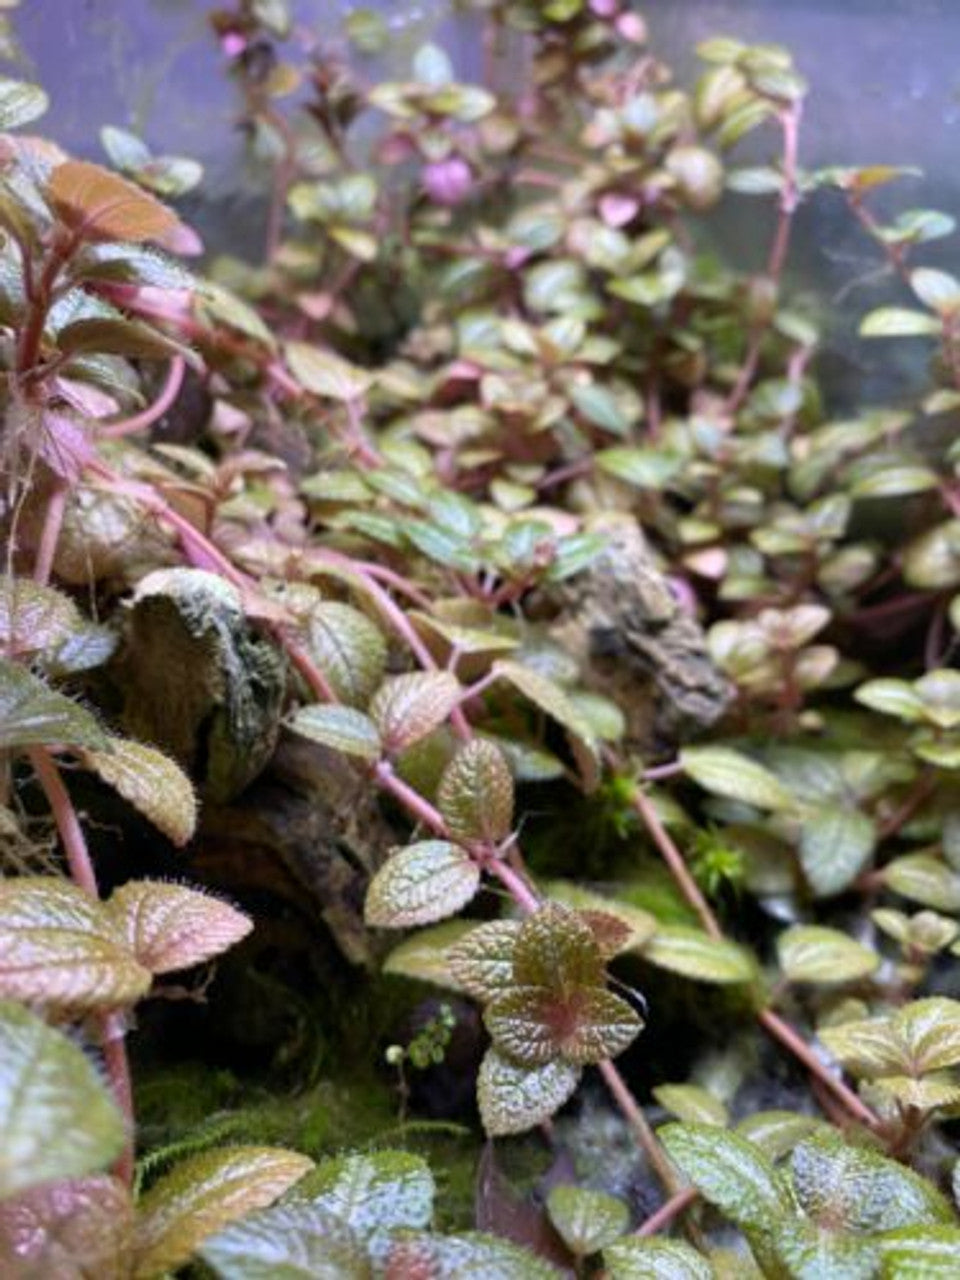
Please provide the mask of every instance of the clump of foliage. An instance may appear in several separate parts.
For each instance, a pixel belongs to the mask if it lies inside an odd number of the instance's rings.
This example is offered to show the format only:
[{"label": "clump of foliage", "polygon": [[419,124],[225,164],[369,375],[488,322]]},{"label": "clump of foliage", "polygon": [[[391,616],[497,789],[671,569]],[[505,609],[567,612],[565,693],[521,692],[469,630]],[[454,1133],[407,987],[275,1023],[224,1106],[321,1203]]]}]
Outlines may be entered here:
[{"label": "clump of foliage", "polygon": [[[401,80],[371,74],[389,33],[374,13],[355,11],[342,34],[297,32],[281,0],[243,0],[210,16],[255,155],[273,176],[263,261],[188,265],[203,247],[169,204],[202,179],[188,157],[159,156],[119,127],[103,131],[110,169],[24,131],[46,108],[42,89],[0,79],[5,575],[0,592],[0,741],[4,754],[0,931],[0,1269],[6,1275],[148,1277],[204,1268],[219,1276],[633,1276],[943,1276],[956,1272],[960,909],[960,676],[952,668],[960,621],[960,483],[950,429],[960,406],[960,282],[913,259],[954,220],[926,209],[879,222],[869,197],[896,169],[802,169],[798,142],[806,87],[784,48],[707,40],[700,79],[684,92],[649,49],[643,19],[618,0],[476,0],[458,5],[487,55],[484,83],[461,83],[440,47],[419,48]],[[139,1133],[126,1046],[163,996],[222,1008],[231,947],[252,958],[259,935],[283,960],[255,1000],[240,986],[240,1013],[308,1101],[331,1057],[303,1066],[316,1023],[351,1062],[350,1036],[374,1032],[366,1069],[388,1097],[401,1071],[398,1124],[348,1153],[306,1106],[287,1143],[259,1141],[252,1107],[149,1142]],[[875,407],[835,422],[815,383],[818,319],[792,307],[783,280],[798,202],[840,196],[913,298],[866,314],[863,335],[933,340],[932,390],[917,409]],[[411,1149],[419,1106],[458,1076],[476,1089],[481,1129],[507,1153],[541,1141],[560,1162],[525,1200],[484,1153],[474,1223],[451,1222],[443,1200],[454,1170]],[[583,1173],[590,1108],[578,1104],[596,1074],[636,1149],[645,1202]],[[709,251],[709,214],[731,191],[771,201],[770,248],[751,273],[735,273]],[[381,970],[402,1013],[412,993],[440,988],[403,1027],[361,1002]],[[793,1073],[784,1106],[754,1086],[774,1052]],[[736,144],[754,130],[780,142],[768,165],[738,165]],[[680,1031],[684,1048],[659,1045],[652,1075],[644,1051],[664,1025]],[[294,906],[310,919],[310,937],[295,949]],[[274,892],[287,904],[279,922],[261,908]],[[123,856],[103,846],[119,826]]]}]

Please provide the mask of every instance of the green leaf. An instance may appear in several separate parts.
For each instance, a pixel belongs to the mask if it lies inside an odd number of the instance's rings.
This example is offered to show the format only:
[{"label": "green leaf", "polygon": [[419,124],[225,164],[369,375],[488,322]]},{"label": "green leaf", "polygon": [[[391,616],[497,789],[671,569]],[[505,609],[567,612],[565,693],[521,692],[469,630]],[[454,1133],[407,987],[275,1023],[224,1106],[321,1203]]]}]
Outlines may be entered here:
[{"label": "green leaf", "polygon": [[485,1024],[496,1046],[512,1059],[526,1065],[541,1065],[559,1057],[579,1065],[593,1064],[617,1055],[627,1048],[642,1028],[642,1020],[626,1001],[610,992],[596,987],[561,994],[551,987],[518,985],[493,1000],[485,1012]]},{"label": "green leaf", "polygon": [[410,1233],[395,1241],[389,1255],[388,1276],[403,1280],[422,1276],[446,1280],[510,1280],[559,1280],[560,1274],[555,1268],[518,1246],[500,1237],[479,1232],[463,1232],[453,1235]]},{"label": "green leaf", "polygon": [[853,940],[844,933],[827,927],[796,925],[781,933],[776,943],[780,964],[789,981],[824,985],[841,984],[869,976],[879,967],[880,958],[877,953]]},{"label": "green leaf", "polygon": [[911,684],[906,681],[895,679],[878,679],[869,681],[858,687],[854,694],[857,701],[873,710],[896,717],[907,722],[919,722],[925,718],[925,707],[922,699]]},{"label": "green leaf", "polygon": [[911,1226],[954,1222],[952,1208],[933,1185],[908,1168],[871,1150],[856,1147],[839,1134],[820,1132],[800,1142],[794,1150],[791,1163],[795,1193],[804,1211],[819,1224],[830,1229],[868,1233]]},{"label": "green leaf", "polygon": [[446,989],[461,992],[466,989],[453,973],[449,957],[456,945],[475,928],[472,921],[456,918],[422,930],[407,938],[390,952],[383,964],[383,972],[423,982],[431,983]]},{"label": "green leaf", "polygon": [[890,1075],[903,1070],[906,1065],[903,1047],[890,1018],[874,1018],[854,1020],[820,1028],[817,1036],[827,1049],[854,1075],[867,1077]]},{"label": "green leaf", "polygon": [[602,430],[621,437],[627,435],[637,415],[628,413],[624,404],[608,387],[594,383],[575,385],[569,391],[570,401],[586,421]]},{"label": "green leaf", "polygon": [[6,77],[0,77],[0,131],[8,132],[32,121],[43,115],[48,109],[49,99],[45,91],[37,85]]},{"label": "green leaf", "polygon": [[939,911],[951,913],[960,911],[960,875],[945,863],[930,855],[919,853],[894,859],[883,868],[882,875],[887,888],[903,897]]},{"label": "green leaf", "polygon": [[31,1187],[54,1179],[77,1178],[107,1166],[120,1151],[124,1138],[124,1122],[90,1062],[79,1047],[17,1003],[0,1002],[0,1134],[0,1200],[15,1195]]},{"label": "green leaf", "polygon": [[256,310],[230,290],[205,278],[196,297],[196,303],[202,315],[211,326],[216,327],[222,325],[249,338],[273,351],[277,346],[276,339]]},{"label": "green leaf", "polygon": [[914,1073],[925,1073],[960,1065],[960,1001],[943,997],[930,997],[909,1002],[893,1018],[892,1025],[907,1054]]},{"label": "green leaf", "polygon": [[448,959],[451,972],[463,990],[477,1000],[487,1002],[509,991],[513,982],[514,955],[522,926],[517,921],[491,921],[471,928],[449,950]]},{"label": "green leaf", "polygon": [[371,1272],[367,1249],[345,1220],[321,1205],[306,1203],[282,1203],[245,1216],[207,1238],[199,1249],[199,1255],[221,1280],[370,1280]]},{"label": "green leaf", "polygon": [[602,1253],[610,1280],[713,1280],[715,1274],[708,1261],[691,1246],[682,1241],[660,1238],[642,1239],[634,1237],[621,1240],[606,1247]]},{"label": "green leaf", "polygon": [[306,619],[307,641],[311,655],[320,668],[340,701],[354,707],[365,706],[382,681],[386,667],[387,645],[381,630],[359,610],[336,601],[323,601],[311,609]]},{"label": "green leaf", "polygon": [[335,704],[313,705],[299,709],[289,722],[290,730],[342,753],[368,761],[376,761],[382,755],[382,746],[377,726],[366,714],[352,707]]},{"label": "green leaf", "polygon": [[816,897],[829,897],[843,892],[855,879],[868,863],[876,845],[876,829],[873,821],[855,808],[828,804],[817,806],[810,811],[809,820],[804,822],[800,835],[799,858],[805,875]]},{"label": "green leaf", "polygon": [[578,910],[611,916],[625,927],[626,932],[617,953],[629,951],[640,951],[656,931],[658,926],[656,918],[648,912],[629,903],[584,889],[577,882],[556,880],[544,883],[544,892],[551,900]]},{"label": "green leaf", "polygon": [[653,1088],[653,1094],[657,1102],[682,1122],[709,1124],[725,1127],[728,1122],[728,1113],[723,1103],[704,1088],[691,1084],[665,1084]]},{"label": "green leaf", "polygon": [[658,1136],[671,1159],[686,1179],[694,1185],[707,1200],[738,1226],[766,1228],[770,1221],[790,1212],[790,1199],[770,1162],[745,1138],[712,1125],[684,1124],[673,1123],[659,1129]]},{"label": "green leaf", "polygon": [[605,473],[641,489],[660,490],[679,473],[683,465],[683,459],[679,455],[650,448],[636,448],[619,447],[600,450],[595,456],[597,466]]},{"label": "green leaf", "polygon": [[110,738],[108,749],[100,751],[81,749],[80,754],[84,765],[115,790],[179,848],[187,844],[195,832],[197,820],[197,801],[191,780],[174,761],[154,748],[128,739]]},{"label": "green leaf", "polygon": [[158,330],[140,322],[126,319],[87,318],[75,321],[58,330],[56,338],[58,348],[65,354],[104,353],[141,359],[165,359],[173,355],[184,354],[184,347]]},{"label": "green leaf", "polygon": [[953,1226],[915,1226],[896,1230],[882,1236],[878,1242],[883,1257],[883,1280],[955,1280],[957,1273],[957,1260],[960,1255],[960,1228]]},{"label": "green leaf", "polygon": [[4,923],[0,936],[0,997],[73,1011],[118,1007],[132,1004],[148,992],[153,977],[127,946],[121,930],[104,905],[70,882],[56,877],[23,876],[0,880],[0,918]]},{"label": "green leaf", "polygon": [[919,300],[941,316],[949,316],[960,308],[960,282],[955,277],[944,271],[923,267],[910,272],[910,285]]},{"label": "green leaf", "polygon": [[872,1237],[843,1233],[821,1228],[803,1217],[782,1217],[773,1222],[769,1231],[763,1237],[751,1236],[750,1241],[756,1256],[763,1261],[765,1274],[789,1276],[793,1280],[822,1280],[823,1276],[835,1280],[876,1280],[878,1264],[878,1250]]},{"label": "green leaf", "polygon": [[379,729],[385,750],[391,754],[400,753],[441,726],[461,699],[461,686],[451,673],[438,671],[407,674],[386,679],[370,703],[369,713]]},{"label": "green leaf", "polygon": [[651,964],[699,981],[720,984],[753,982],[757,976],[755,962],[746,950],[732,941],[714,938],[693,927],[682,925],[669,925],[661,927],[642,949],[643,956]]},{"label": "green leaf", "polygon": [[188,1261],[201,1243],[227,1225],[271,1204],[312,1168],[314,1162],[304,1155],[278,1148],[254,1146],[239,1146],[207,1151],[184,1160],[152,1186],[139,1201],[136,1280],[148,1280],[160,1273],[174,1270]]},{"label": "green leaf", "polygon": [[941,321],[924,312],[898,307],[881,307],[869,313],[862,321],[859,330],[860,336],[873,337],[937,336],[941,333]]},{"label": "green leaf", "polygon": [[550,1220],[572,1253],[581,1258],[599,1251],[627,1232],[630,1220],[629,1210],[624,1202],[604,1192],[571,1185],[560,1185],[552,1188],[547,1196],[547,1210]]},{"label": "green leaf", "polygon": [[550,1118],[574,1093],[581,1075],[581,1068],[570,1063],[557,1060],[538,1066],[530,1067],[513,1061],[491,1047],[487,1052],[481,1065],[478,1081],[478,1100],[484,1129],[491,1138],[524,1132]]},{"label": "green leaf", "polygon": [[751,805],[757,808],[775,811],[795,809],[797,805],[796,799],[786,790],[773,773],[740,752],[724,747],[689,747],[679,753],[680,762],[685,772],[707,791],[719,796]]},{"label": "green leaf", "polygon": [[342,402],[355,400],[365,395],[371,385],[372,377],[368,372],[352,364],[334,352],[322,350],[303,342],[287,342],[284,348],[285,357],[291,372],[308,392],[324,398]]},{"label": "green leaf", "polygon": [[434,1180],[424,1159],[407,1151],[381,1150],[370,1154],[348,1155],[325,1159],[297,1187],[292,1194],[293,1201],[303,1200],[338,1217],[379,1256],[386,1252],[387,1233],[399,1230],[414,1230],[428,1226],[432,1220],[435,1189]]},{"label": "green leaf", "polygon": [[854,483],[849,493],[855,498],[879,498],[898,497],[933,490],[939,486],[939,476],[930,468],[918,465],[902,465],[881,468],[868,473]]},{"label": "green leaf", "polygon": [[454,914],[470,901],[479,888],[480,872],[478,864],[459,846],[442,840],[421,841],[395,851],[375,875],[368,889],[365,906],[365,921],[373,927],[402,928],[432,923]]},{"label": "green leaf", "polygon": [[15,749],[38,745],[63,745],[101,748],[107,745],[107,738],[92,715],[74,701],[54,691],[19,664],[0,658],[0,750]]},{"label": "green leaf", "polygon": [[443,773],[437,794],[438,804],[452,838],[465,843],[478,842],[496,846],[510,834],[513,821],[514,790],[512,776],[503,753],[491,742],[477,738],[461,747]]},{"label": "green leaf", "polygon": [[494,673],[509,683],[538,708],[564,728],[577,755],[577,759],[586,784],[590,787],[595,779],[598,761],[598,744],[592,728],[559,686],[550,679],[531,668],[510,660],[498,660],[493,667]]},{"label": "green leaf", "polygon": [[155,975],[188,968],[206,961],[234,946],[251,932],[253,925],[251,920],[233,907],[202,891],[177,884],[154,881],[129,881],[116,890],[106,905],[106,912],[138,963]]}]

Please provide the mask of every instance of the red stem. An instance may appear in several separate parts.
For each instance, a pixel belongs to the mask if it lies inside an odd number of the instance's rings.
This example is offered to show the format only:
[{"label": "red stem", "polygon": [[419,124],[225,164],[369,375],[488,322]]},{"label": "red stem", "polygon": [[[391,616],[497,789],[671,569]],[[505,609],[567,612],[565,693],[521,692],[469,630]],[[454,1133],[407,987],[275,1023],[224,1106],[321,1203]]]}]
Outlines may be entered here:
[{"label": "red stem", "polygon": [[[51,753],[41,746],[29,749],[28,756],[50,805],[74,883],[95,898],[99,898],[98,886],[86,841],[78,816]],[[123,1149],[114,1167],[115,1174],[128,1186],[132,1183],[134,1160],[134,1113],[129,1065],[124,1040],[125,1031],[122,1013],[114,1011],[99,1011],[96,1016],[108,1080],[125,1122],[126,1135]]]},{"label": "red stem", "polygon": [[698,1197],[697,1189],[689,1187],[679,1191],[666,1201],[663,1205],[641,1224],[635,1234],[642,1237],[653,1236],[670,1223],[676,1216],[694,1203]]},{"label": "red stem", "polygon": [[722,939],[723,933],[711,909],[692,876],[680,851],[663,825],[653,803],[641,789],[634,796],[634,804],[650,835],[663,857],[684,898],[697,914],[706,932],[714,938]]},{"label": "red stem", "polygon": [[68,484],[61,478],[57,482],[47,501],[40,541],[34,568],[34,581],[41,585],[46,585],[50,579],[70,490]]},{"label": "red stem", "polygon": [[171,360],[168,376],[156,400],[150,405],[139,413],[116,422],[98,426],[98,435],[110,438],[125,436],[147,428],[160,419],[175,401],[182,385],[186,366],[183,357],[177,356]]}]

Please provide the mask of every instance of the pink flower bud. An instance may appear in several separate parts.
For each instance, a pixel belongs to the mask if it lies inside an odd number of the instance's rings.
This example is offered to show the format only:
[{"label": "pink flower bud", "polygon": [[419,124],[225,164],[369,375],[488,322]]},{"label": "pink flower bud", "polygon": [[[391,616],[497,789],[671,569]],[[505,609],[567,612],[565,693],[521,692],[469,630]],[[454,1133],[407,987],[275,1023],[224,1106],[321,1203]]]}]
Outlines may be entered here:
[{"label": "pink flower bud", "polygon": [[424,168],[422,176],[425,191],[433,202],[445,206],[454,206],[463,201],[471,192],[473,185],[473,175],[469,165],[462,157],[452,156],[447,159],[429,164]]},{"label": "pink flower bud", "polygon": [[221,39],[221,47],[224,53],[227,57],[232,59],[237,57],[244,52],[247,46],[247,39],[240,32],[227,32]]}]

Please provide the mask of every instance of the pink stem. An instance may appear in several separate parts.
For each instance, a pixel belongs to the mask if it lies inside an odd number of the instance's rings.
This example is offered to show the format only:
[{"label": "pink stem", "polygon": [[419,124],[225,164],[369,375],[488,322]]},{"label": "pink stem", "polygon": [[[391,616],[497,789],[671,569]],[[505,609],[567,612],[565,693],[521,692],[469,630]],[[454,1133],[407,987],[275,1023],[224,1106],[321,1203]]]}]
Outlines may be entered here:
[{"label": "pink stem", "polygon": [[706,932],[719,940],[723,935],[715,916],[692,876],[680,851],[663,825],[653,803],[641,789],[634,796],[634,804],[651,837],[661,853],[672,875],[687,902],[696,912]]},{"label": "pink stem", "polygon": [[446,823],[439,811],[395,773],[389,763],[382,761],[375,768],[376,778],[381,787],[396,798],[416,820],[431,829],[439,836],[446,837],[448,833]]},{"label": "pink stem", "polygon": [[59,479],[48,500],[33,574],[35,582],[45,586],[50,580],[69,494],[69,487],[64,480]]},{"label": "pink stem", "polygon": [[679,1190],[679,1181],[661,1146],[638,1104],[614,1064],[608,1059],[598,1064],[598,1069],[622,1113],[634,1131],[641,1146],[663,1185],[672,1196]]},{"label": "pink stem", "polygon": [[676,1216],[694,1203],[698,1197],[697,1189],[689,1187],[679,1191],[668,1199],[659,1209],[643,1222],[635,1234],[642,1237],[652,1236],[658,1233],[673,1220]]},{"label": "pink stem", "polygon": [[141,412],[120,421],[103,425],[98,428],[98,434],[108,438],[115,438],[132,434],[150,427],[163,416],[175,401],[182,386],[186,366],[183,357],[177,355],[171,361],[167,377],[159,395],[155,401]]},{"label": "pink stem", "polygon": [[[29,750],[28,756],[50,805],[74,883],[94,898],[99,898],[98,886],[85,837],[77,814],[53,757],[46,748],[36,747]],[[128,1186],[132,1180],[134,1159],[133,1138],[135,1124],[129,1065],[124,1042],[125,1033],[122,1013],[114,1011],[99,1011],[96,1016],[108,1079],[113,1093],[125,1121],[126,1133],[124,1147],[115,1165],[115,1173]]]}]

